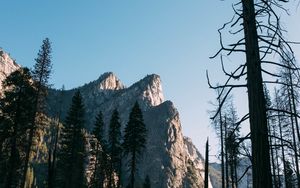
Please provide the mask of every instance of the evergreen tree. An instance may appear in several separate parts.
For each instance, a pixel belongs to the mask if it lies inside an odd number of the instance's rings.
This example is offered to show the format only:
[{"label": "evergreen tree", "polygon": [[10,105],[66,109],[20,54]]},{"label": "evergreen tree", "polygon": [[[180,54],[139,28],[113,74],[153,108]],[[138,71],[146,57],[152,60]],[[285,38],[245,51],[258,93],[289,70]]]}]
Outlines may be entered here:
[{"label": "evergreen tree", "polygon": [[95,162],[93,170],[93,174],[91,178],[90,185],[91,188],[103,188],[103,184],[106,176],[108,174],[107,169],[108,169],[107,165],[108,161],[107,154],[107,143],[105,139],[105,135],[103,117],[102,112],[100,111],[96,118],[95,125],[92,133],[94,136],[96,140],[97,141],[93,144],[94,146],[92,150],[92,154],[96,157]]},{"label": "evergreen tree", "polygon": [[34,114],[34,110],[32,106],[33,98],[35,91],[31,81],[31,75],[29,69],[25,68],[21,68],[16,71],[10,74],[3,82],[4,94],[0,101],[0,173],[1,176],[0,181],[0,187],[4,187],[8,188],[21,186],[20,185],[22,178],[22,169],[24,164],[22,160],[22,155],[23,157],[25,153],[24,146],[24,142],[26,142],[27,132],[30,128],[31,118]]},{"label": "evergreen tree", "polygon": [[110,158],[109,163],[109,169],[108,186],[109,188],[116,187],[117,184],[114,181],[114,174],[116,173],[119,179],[118,185],[120,184],[121,162],[121,156],[122,152],[121,143],[121,126],[119,117],[119,113],[116,108],[113,112],[110,122],[109,130],[108,143],[108,149]]},{"label": "evergreen tree", "polygon": [[144,188],[151,188],[151,182],[149,176],[147,175],[144,182],[143,187]]},{"label": "evergreen tree", "polygon": [[139,155],[143,152],[142,151],[146,146],[146,137],[147,131],[144,123],[143,116],[142,112],[139,106],[138,102],[136,102],[132,109],[132,110],[129,117],[129,121],[126,126],[125,129],[124,141],[123,146],[125,155],[130,155],[131,158],[129,162],[130,172],[131,172],[130,177],[131,175],[130,184],[131,188],[134,188],[135,177],[136,167]]},{"label": "evergreen tree", "polygon": [[60,96],[59,96],[57,101],[55,102],[59,103],[57,111],[55,117],[56,115],[55,120],[52,121],[50,129],[50,134],[51,140],[49,145],[48,146],[48,188],[53,188],[55,180],[54,181],[55,176],[56,160],[57,155],[58,145],[60,130],[60,121],[61,117],[62,105],[64,93],[64,86],[62,86],[62,88],[60,92]]},{"label": "evergreen tree", "polygon": [[81,95],[77,90],[72,99],[72,103],[66,118],[64,126],[62,130],[61,137],[61,147],[58,155],[56,179],[56,187],[67,188],[80,188],[85,187],[85,170],[84,166],[85,152],[85,136],[83,130],[85,121],[84,120],[85,111]]},{"label": "evergreen tree", "polygon": [[33,79],[36,89],[36,93],[32,96],[34,96],[34,100],[32,104],[35,109],[35,113],[32,117],[31,127],[30,127],[28,139],[26,149],[25,162],[25,166],[23,170],[23,179],[21,185],[22,188],[24,187],[26,180],[26,174],[28,170],[31,151],[32,151],[32,146],[37,126],[42,123],[40,118],[37,117],[42,113],[43,113],[44,103],[45,98],[47,94],[47,90],[48,82],[51,72],[52,67],[51,60],[51,54],[52,50],[51,48],[51,44],[48,38],[46,38],[43,42],[42,46],[38,53],[37,57],[35,60],[36,62],[34,66],[34,70],[32,71]]}]

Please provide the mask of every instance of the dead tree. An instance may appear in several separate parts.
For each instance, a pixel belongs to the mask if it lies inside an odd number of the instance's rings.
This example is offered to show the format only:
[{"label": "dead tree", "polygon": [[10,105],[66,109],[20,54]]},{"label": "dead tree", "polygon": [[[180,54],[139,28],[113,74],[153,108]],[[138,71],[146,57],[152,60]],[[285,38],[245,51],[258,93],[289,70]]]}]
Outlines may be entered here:
[{"label": "dead tree", "polygon": [[[285,11],[283,4],[289,1],[277,0],[239,0],[233,7],[235,15],[231,21],[225,24],[218,30],[220,35],[220,41],[221,49],[212,58],[219,56],[221,57],[221,63],[223,72],[228,78],[223,85],[213,86],[210,83],[208,73],[207,75],[209,87],[216,89],[222,89],[221,95],[225,96],[222,101],[220,108],[233,89],[238,88],[247,88],[249,114],[250,132],[252,152],[251,153],[253,180],[253,187],[260,188],[272,188],[272,179],[270,163],[270,148],[268,140],[267,111],[272,109],[266,109],[266,103],[263,88],[263,83],[274,84],[281,84],[275,79],[280,76],[273,73],[264,65],[273,66],[277,66],[281,68],[287,67],[277,59],[286,59],[288,53],[293,54],[290,44],[292,44],[283,37],[284,30],[280,27],[280,19],[277,13],[281,11]],[[224,51],[226,56],[238,53],[245,54],[245,63],[239,65],[235,70],[228,72],[225,67],[223,61]],[[229,28],[228,33],[238,37],[242,36],[235,44],[224,45],[222,34]],[[219,114],[218,110],[213,119]],[[269,81],[265,77],[271,77]]]}]

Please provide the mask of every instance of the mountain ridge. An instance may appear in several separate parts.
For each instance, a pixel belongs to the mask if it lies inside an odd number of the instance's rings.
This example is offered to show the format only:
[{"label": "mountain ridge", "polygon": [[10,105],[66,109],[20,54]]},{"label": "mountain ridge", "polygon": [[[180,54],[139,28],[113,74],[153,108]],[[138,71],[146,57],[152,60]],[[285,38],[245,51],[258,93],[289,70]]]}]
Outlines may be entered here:
[{"label": "mountain ridge", "polygon": [[[63,95],[59,89],[49,89],[47,101],[47,114],[51,117],[56,117],[58,109],[61,109],[62,122],[69,108],[73,94],[77,89],[81,92],[86,111],[86,129],[91,132],[96,115],[99,111],[103,112],[104,121],[107,132],[109,123],[110,117],[114,109],[118,109],[120,115],[120,119],[123,131],[128,120],[129,114],[134,103],[138,101],[143,112],[146,126],[148,133],[146,149],[138,165],[137,179],[137,184],[141,185],[147,175],[150,177],[153,187],[162,188],[179,188],[183,187],[191,188],[202,187],[204,183],[203,172],[203,158],[191,141],[183,136],[179,113],[176,108],[173,102],[164,99],[162,85],[160,76],[155,74],[151,74],[136,82],[127,88],[113,72],[108,72],[101,75],[95,80],[81,86],[64,91]],[[122,177],[125,185],[129,175],[126,171],[127,167],[123,166],[125,172]],[[14,68],[8,70],[7,73],[11,72],[20,67],[15,66]],[[2,61],[6,63],[13,65],[13,61]]]}]

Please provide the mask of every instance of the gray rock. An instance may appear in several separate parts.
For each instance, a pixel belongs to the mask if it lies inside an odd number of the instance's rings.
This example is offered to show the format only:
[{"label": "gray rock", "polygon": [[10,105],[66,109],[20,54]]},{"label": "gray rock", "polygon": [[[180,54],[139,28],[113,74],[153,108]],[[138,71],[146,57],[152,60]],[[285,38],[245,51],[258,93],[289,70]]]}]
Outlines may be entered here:
[{"label": "gray rock", "polygon": [[[96,80],[77,88],[65,91],[62,96],[60,90],[50,89],[47,101],[47,110],[48,116],[53,117],[57,115],[58,111],[61,111],[61,116],[63,121],[69,107],[73,95],[76,90],[81,91],[85,105],[86,113],[86,128],[88,131],[92,130],[95,116],[100,110],[103,112],[105,125],[107,131],[111,114],[114,109],[118,109],[123,130],[128,120],[129,114],[135,102],[138,101],[142,109],[147,130],[147,146],[138,164],[137,180],[137,184],[141,185],[147,174],[152,182],[152,187],[159,188],[191,188],[202,187],[204,179],[203,177],[204,171],[203,159],[191,140],[183,136],[182,131],[179,114],[173,103],[164,99],[160,77],[154,74],[147,76],[131,86],[127,88],[121,82],[113,73],[109,72],[102,75]],[[0,82],[13,71],[20,67],[6,53],[0,50]],[[123,176],[124,184],[126,184],[129,175],[125,165]]]}]

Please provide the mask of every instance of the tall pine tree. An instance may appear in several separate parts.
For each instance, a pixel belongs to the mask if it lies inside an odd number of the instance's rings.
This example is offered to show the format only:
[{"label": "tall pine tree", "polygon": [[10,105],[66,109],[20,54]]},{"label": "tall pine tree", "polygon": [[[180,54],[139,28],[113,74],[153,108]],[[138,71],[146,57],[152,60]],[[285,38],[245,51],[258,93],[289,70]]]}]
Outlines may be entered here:
[{"label": "tall pine tree", "polygon": [[[121,164],[121,157],[122,153],[121,142],[121,127],[119,115],[119,113],[116,108],[113,112],[110,122],[109,131],[108,144],[109,156],[110,154],[109,168],[108,187],[110,188],[115,187],[120,184]],[[114,181],[114,174],[116,173],[119,179],[117,185]]]},{"label": "tall pine tree", "polygon": [[94,128],[92,133],[94,136],[96,140],[92,149],[92,153],[95,157],[95,163],[93,169],[93,173],[90,182],[90,187],[93,188],[103,188],[103,186],[107,173],[108,175],[107,168],[108,170],[107,164],[108,166],[107,147],[107,142],[105,138],[105,132],[104,128],[103,115],[101,111],[97,115]]},{"label": "tall pine tree", "polygon": [[58,155],[56,179],[56,183],[55,187],[68,188],[81,188],[85,187],[85,152],[85,136],[83,130],[85,122],[84,118],[85,116],[85,112],[83,103],[81,95],[77,90],[72,99],[72,103],[66,118],[64,126],[61,133],[61,147]]},{"label": "tall pine tree", "polygon": [[31,118],[34,113],[34,109],[32,105],[33,100],[34,100],[33,96],[35,92],[35,89],[32,84],[31,79],[31,75],[29,69],[25,68],[21,68],[9,75],[3,82],[4,94],[0,101],[0,173],[1,176],[0,181],[0,187],[4,187],[8,188],[13,187],[19,187],[22,179],[22,169],[24,165],[21,157],[25,155],[24,144],[26,141],[27,136],[27,132],[30,128]]},{"label": "tall pine tree", "polygon": [[44,38],[41,48],[38,53],[32,74],[33,79],[36,89],[36,93],[32,96],[34,96],[34,100],[32,104],[32,105],[35,109],[35,112],[32,118],[31,126],[29,132],[27,144],[26,149],[25,162],[25,166],[23,172],[23,178],[21,186],[23,188],[25,184],[26,180],[26,173],[27,173],[30,161],[30,155],[32,150],[32,146],[36,131],[37,128],[39,124],[42,124],[42,119],[37,117],[43,113],[45,98],[47,94],[47,87],[49,86],[48,82],[51,72],[52,67],[51,60],[51,53],[52,51],[51,44],[48,38],[46,38],[45,40]]},{"label": "tall pine tree", "polygon": [[126,155],[130,155],[129,168],[130,166],[130,188],[134,188],[135,178],[135,173],[137,169],[137,167],[136,169],[138,159],[143,149],[145,149],[146,145],[146,141],[147,131],[144,123],[143,116],[142,112],[139,106],[138,102],[136,102],[133,107],[129,117],[129,121],[126,126],[125,129],[124,141],[123,146],[125,156]]}]

